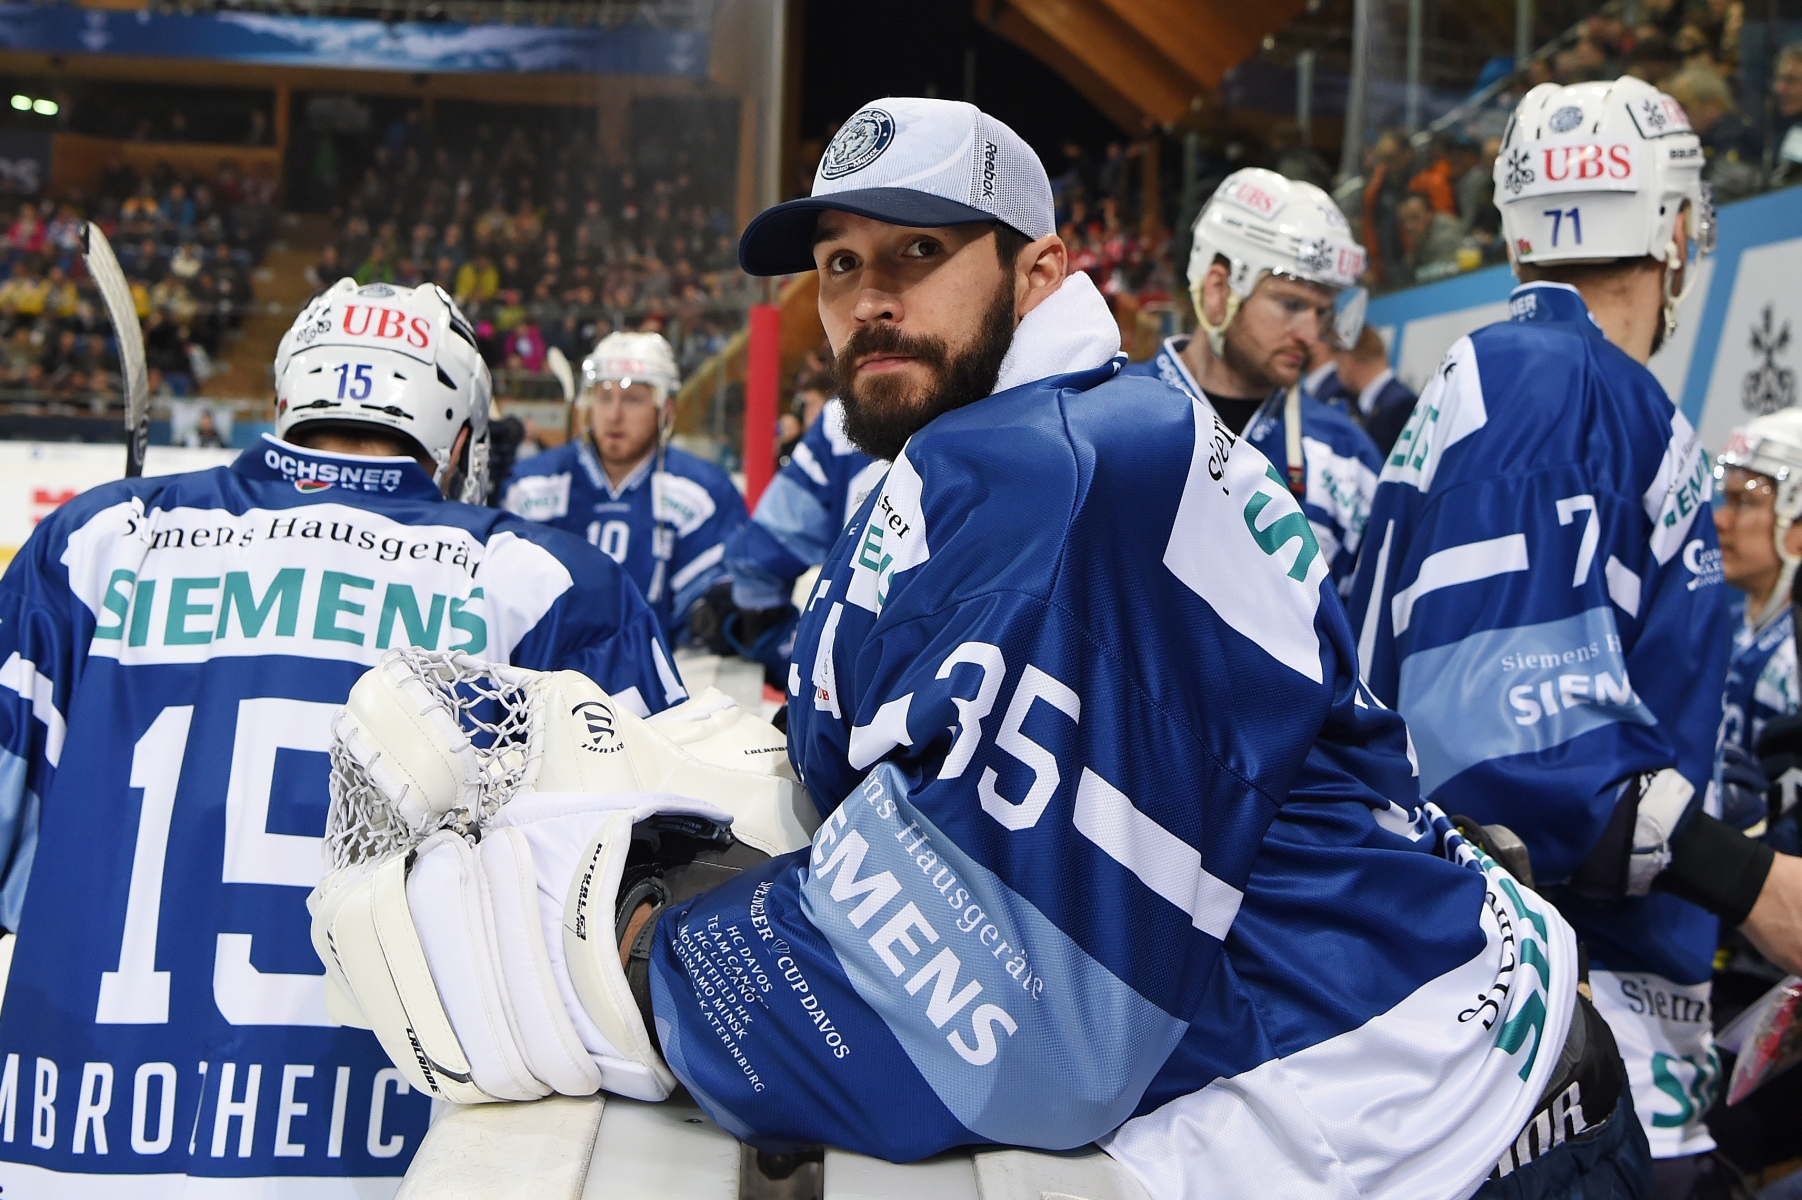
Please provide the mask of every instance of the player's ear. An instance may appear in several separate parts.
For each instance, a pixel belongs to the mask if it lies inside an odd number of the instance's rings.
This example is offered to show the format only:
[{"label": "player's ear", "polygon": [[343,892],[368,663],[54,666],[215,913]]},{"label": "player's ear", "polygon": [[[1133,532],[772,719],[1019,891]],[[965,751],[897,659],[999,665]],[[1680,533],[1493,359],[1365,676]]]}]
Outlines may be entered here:
[{"label": "player's ear", "polygon": [[1207,320],[1217,326],[1225,321],[1231,293],[1230,282],[1231,268],[1224,256],[1217,256],[1214,262],[1210,264],[1204,276],[1201,292]]},{"label": "player's ear", "polygon": [[1016,261],[1016,314],[1021,319],[1041,302],[1061,287],[1068,273],[1068,253],[1061,237],[1054,233],[1029,243],[1021,252]]},{"label": "player's ear", "polygon": [[[471,435],[471,427],[466,423],[459,432],[451,450],[450,461],[456,465],[456,469],[446,471],[444,480],[440,484],[441,489],[448,498],[451,494],[450,489],[454,486],[461,487],[461,475],[467,468],[466,453],[469,447]],[[430,476],[436,469],[436,464],[425,458],[419,458],[420,465]]]}]

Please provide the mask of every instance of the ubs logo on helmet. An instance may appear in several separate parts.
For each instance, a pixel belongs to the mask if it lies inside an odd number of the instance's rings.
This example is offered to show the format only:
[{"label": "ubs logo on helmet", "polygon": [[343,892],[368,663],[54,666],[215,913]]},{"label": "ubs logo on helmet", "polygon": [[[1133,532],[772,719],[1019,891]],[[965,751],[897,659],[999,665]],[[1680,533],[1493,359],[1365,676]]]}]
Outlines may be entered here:
[{"label": "ubs logo on helmet", "polygon": [[1634,164],[1628,144],[1619,143],[1605,147],[1596,143],[1544,147],[1546,178],[1548,182],[1609,180],[1626,180],[1632,176]]},{"label": "ubs logo on helmet", "polygon": [[607,705],[598,701],[585,701],[574,706],[570,715],[581,718],[586,730],[586,737],[582,747],[591,752],[602,754],[614,753],[624,748],[616,727],[616,717]]}]

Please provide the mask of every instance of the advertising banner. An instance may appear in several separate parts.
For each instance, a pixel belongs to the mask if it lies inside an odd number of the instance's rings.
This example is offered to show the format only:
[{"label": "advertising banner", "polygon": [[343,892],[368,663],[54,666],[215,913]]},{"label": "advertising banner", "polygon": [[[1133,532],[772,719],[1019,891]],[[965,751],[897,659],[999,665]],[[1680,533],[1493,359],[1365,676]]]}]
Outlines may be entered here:
[{"label": "advertising banner", "polygon": [[[8,562],[28,538],[38,522],[63,503],[90,488],[122,477],[125,454],[122,445],[0,441],[0,563]],[[158,475],[197,470],[228,464],[236,459],[238,451],[152,446],[148,452],[145,475]]]},{"label": "advertising banner", "polygon": [[90,9],[67,5],[0,4],[0,49],[58,55],[97,54],[189,58],[286,65],[414,72],[576,73],[705,76],[708,68],[708,38],[704,32],[633,24],[559,26],[402,22],[223,11],[191,14]]}]

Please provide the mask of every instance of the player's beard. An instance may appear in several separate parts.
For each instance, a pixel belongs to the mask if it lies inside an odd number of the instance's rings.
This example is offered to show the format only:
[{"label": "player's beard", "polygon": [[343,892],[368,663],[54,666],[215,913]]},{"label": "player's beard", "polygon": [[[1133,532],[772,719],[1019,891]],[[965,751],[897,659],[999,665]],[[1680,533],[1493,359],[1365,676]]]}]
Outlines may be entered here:
[{"label": "player's beard", "polygon": [[[893,461],[909,437],[940,415],[987,397],[993,390],[1015,332],[1015,298],[1011,274],[994,293],[969,344],[954,355],[940,336],[907,333],[888,323],[870,324],[853,332],[834,358],[833,368],[847,439],[874,458]],[[897,376],[901,373],[857,377],[855,363],[871,354],[896,354],[910,357],[930,371],[933,379],[923,388]]]},{"label": "player's beard", "polygon": [[[1224,340],[1222,357],[1225,365],[1252,385],[1255,395],[1265,395],[1276,390],[1286,388],[1297,380],[1283,380],[1274,364],[1276,352],[1289,348],[1285,345],[1276,346],[1267,356],[1260,358],[1238,338],[1234,336],[1235,330],[1229,327]],[[1305,346],[1301,351],[1303,364],[1307,361]]]}]

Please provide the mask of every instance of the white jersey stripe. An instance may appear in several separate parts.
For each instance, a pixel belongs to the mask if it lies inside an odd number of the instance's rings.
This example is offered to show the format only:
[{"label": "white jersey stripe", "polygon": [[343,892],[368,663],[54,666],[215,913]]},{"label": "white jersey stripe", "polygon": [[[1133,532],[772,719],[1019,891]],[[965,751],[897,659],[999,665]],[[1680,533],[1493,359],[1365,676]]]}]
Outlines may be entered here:
[{"label": "white jersey stripe", "polygon": [[1165,899],[1189,914],[1195,928],[1224,941],[1243,900],[1243,893],[1204,870],[1200,853],[1133,805],[1130,798],[1086,767],[1082,774],[1075,799],[1073,821],[1076,829]]},{"label": "white jersey stripe", "polygon": [[1398,636],[1408,629],[1414,604],[1427,594],[1456,585],[1529,569],[1528,553],[1524,534],[1511,534],[1503,537],[1451,547],[1428,556],[1422,563],[1414,584],[1397,592],[1392,600],[1393,632]]},{"label": "white jersey stripe", "polygon": [[38,670],[35,663],[24,659],[16,650],[0,668],[0,685],[31,701],[33,713],[46,727],[45,758],[53,767],[58,765],[66,734],[66,719],[54,706],[54,683]]}]

